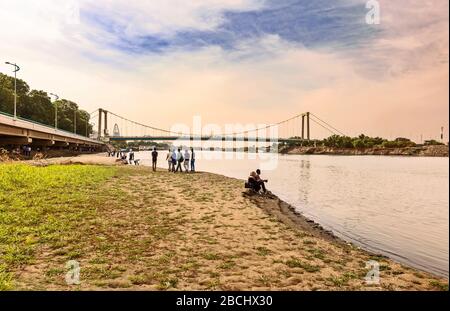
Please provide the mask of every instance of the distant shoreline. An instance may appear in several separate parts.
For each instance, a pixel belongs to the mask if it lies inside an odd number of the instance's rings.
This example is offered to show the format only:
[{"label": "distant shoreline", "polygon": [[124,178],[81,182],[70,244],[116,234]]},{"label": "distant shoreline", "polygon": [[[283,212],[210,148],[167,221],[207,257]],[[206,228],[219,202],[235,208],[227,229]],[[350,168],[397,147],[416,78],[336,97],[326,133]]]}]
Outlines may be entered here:
[{"label": "distant shoreline", "polygon": [[371,155],[382,156],[395,156],[418,157],[449,157],[449,147],[446,145],[434,145],[432,146],[409,147],[397,148],[382,148],[378,147],[370,148],[346,148],[322,147],[288,147],[280,150],[280,154],[299,155],[303,155],[307,154],[316,155],[338,155],[361,156]]}]

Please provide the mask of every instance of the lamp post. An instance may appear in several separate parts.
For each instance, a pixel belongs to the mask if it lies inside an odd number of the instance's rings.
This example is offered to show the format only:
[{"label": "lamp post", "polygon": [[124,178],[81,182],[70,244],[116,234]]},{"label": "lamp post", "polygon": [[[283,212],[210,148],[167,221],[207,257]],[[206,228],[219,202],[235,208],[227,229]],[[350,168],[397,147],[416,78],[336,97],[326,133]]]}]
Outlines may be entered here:
[{"label": "lamp post", "polygon": [[[57,106],[55,103],[55,129],[57,129],[57,116],[58,118],[57,111]],[[55,94],[52,93],[48,94],[55,97],[55,101],[59,100],[59,96]]]},{"label": "lamp post", "polygon": [[76,134],[76,124],[77,126],[76,121],[77,111],[75,108],[74,113],[74,134]]},{"label": "lamp post", "polygon": [[15,80],[14,85],[14,119],[18,118],[17,117],[17,73],[20,69],[20,68],[17,64],[9,62],[6,62],[7,66],[8,65],[14,66],[14,76]]}]

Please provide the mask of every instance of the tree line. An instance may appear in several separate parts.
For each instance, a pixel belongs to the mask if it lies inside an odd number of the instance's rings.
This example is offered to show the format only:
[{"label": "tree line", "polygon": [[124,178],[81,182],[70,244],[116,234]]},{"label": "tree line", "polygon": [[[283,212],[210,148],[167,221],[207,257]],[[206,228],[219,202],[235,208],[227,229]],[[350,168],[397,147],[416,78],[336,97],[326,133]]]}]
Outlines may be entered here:
[{"label": "tree line", "polygon": [[[292,142],[287,143],[288,146],[300,145],[305,146],[319,146],[335,148],[357,149],[362,148],[396,148],[415,147],[417,144],[409,139],[400,137],[393,140],[390,140],[379,137],[370,137],[362,134],[357,137],[353,137],[337,135],[333,135],[327,138],[321,140],[317,140],[303,141],[302,143]],[[425,145],[443,145],[443,143],[438,142],[434,140],[425,141]],[[300,137],[292,137],[298,139]]]},{"label": "tree line", "polygon": [[[17,117],[54,127],[55,125],[55,116],[57,110],[57,129],[64,130],[70,132],[74,132],[74,122],[76,122],[76,133],[85,136],[89,136],[93,130],[93,126],[89,124],[90,116],[88,112],[81,110],[75,102],[64,99],[60,99],[52,102],[50,95],[46,91],[30,89],[30,86],[23,80],[17,78]],[[0,113],[14,115],[14,77],[0,73]]]}]

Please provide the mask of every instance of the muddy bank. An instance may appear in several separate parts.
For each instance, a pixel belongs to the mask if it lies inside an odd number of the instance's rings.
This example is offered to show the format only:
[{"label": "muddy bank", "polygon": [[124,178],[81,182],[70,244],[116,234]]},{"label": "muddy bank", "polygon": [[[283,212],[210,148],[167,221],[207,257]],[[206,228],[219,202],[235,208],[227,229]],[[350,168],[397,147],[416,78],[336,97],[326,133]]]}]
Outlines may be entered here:
[{"label": "muddy bank", "polygon": [[392,156],[406,156],[429,157],[449,157],[449,147],[443,145],[441,146],[422,146],[416,147],[394,148],[362,148],[358,149],[350,148],[316,147],[291,147],[280,150],[281,154],[307,154],[330,155],[350,155],[354,156],[365,155]]}]

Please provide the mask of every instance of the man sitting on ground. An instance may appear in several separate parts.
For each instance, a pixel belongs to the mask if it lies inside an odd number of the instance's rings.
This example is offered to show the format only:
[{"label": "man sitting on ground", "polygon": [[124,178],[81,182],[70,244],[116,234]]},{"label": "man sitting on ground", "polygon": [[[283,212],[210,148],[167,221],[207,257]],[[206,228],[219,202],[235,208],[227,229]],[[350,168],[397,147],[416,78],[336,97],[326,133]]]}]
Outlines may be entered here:
[{"label": "man sitting on ground", "polygon": [[257,169],[256,172],[256,181],[261,187],[264,193],[268,192],[267,191],[265,186],[266,185],[264,184],[268,182],[268,180],[264,180],[260,177],[261,173],[260,169]]},{"label": "man sitting on ground", "polygon": [[249,188],[258,193],[261,189],[261,187],[259,183],[257,181],[257,175],[255,171],[251,172],[246,185],[246,188]]}]

